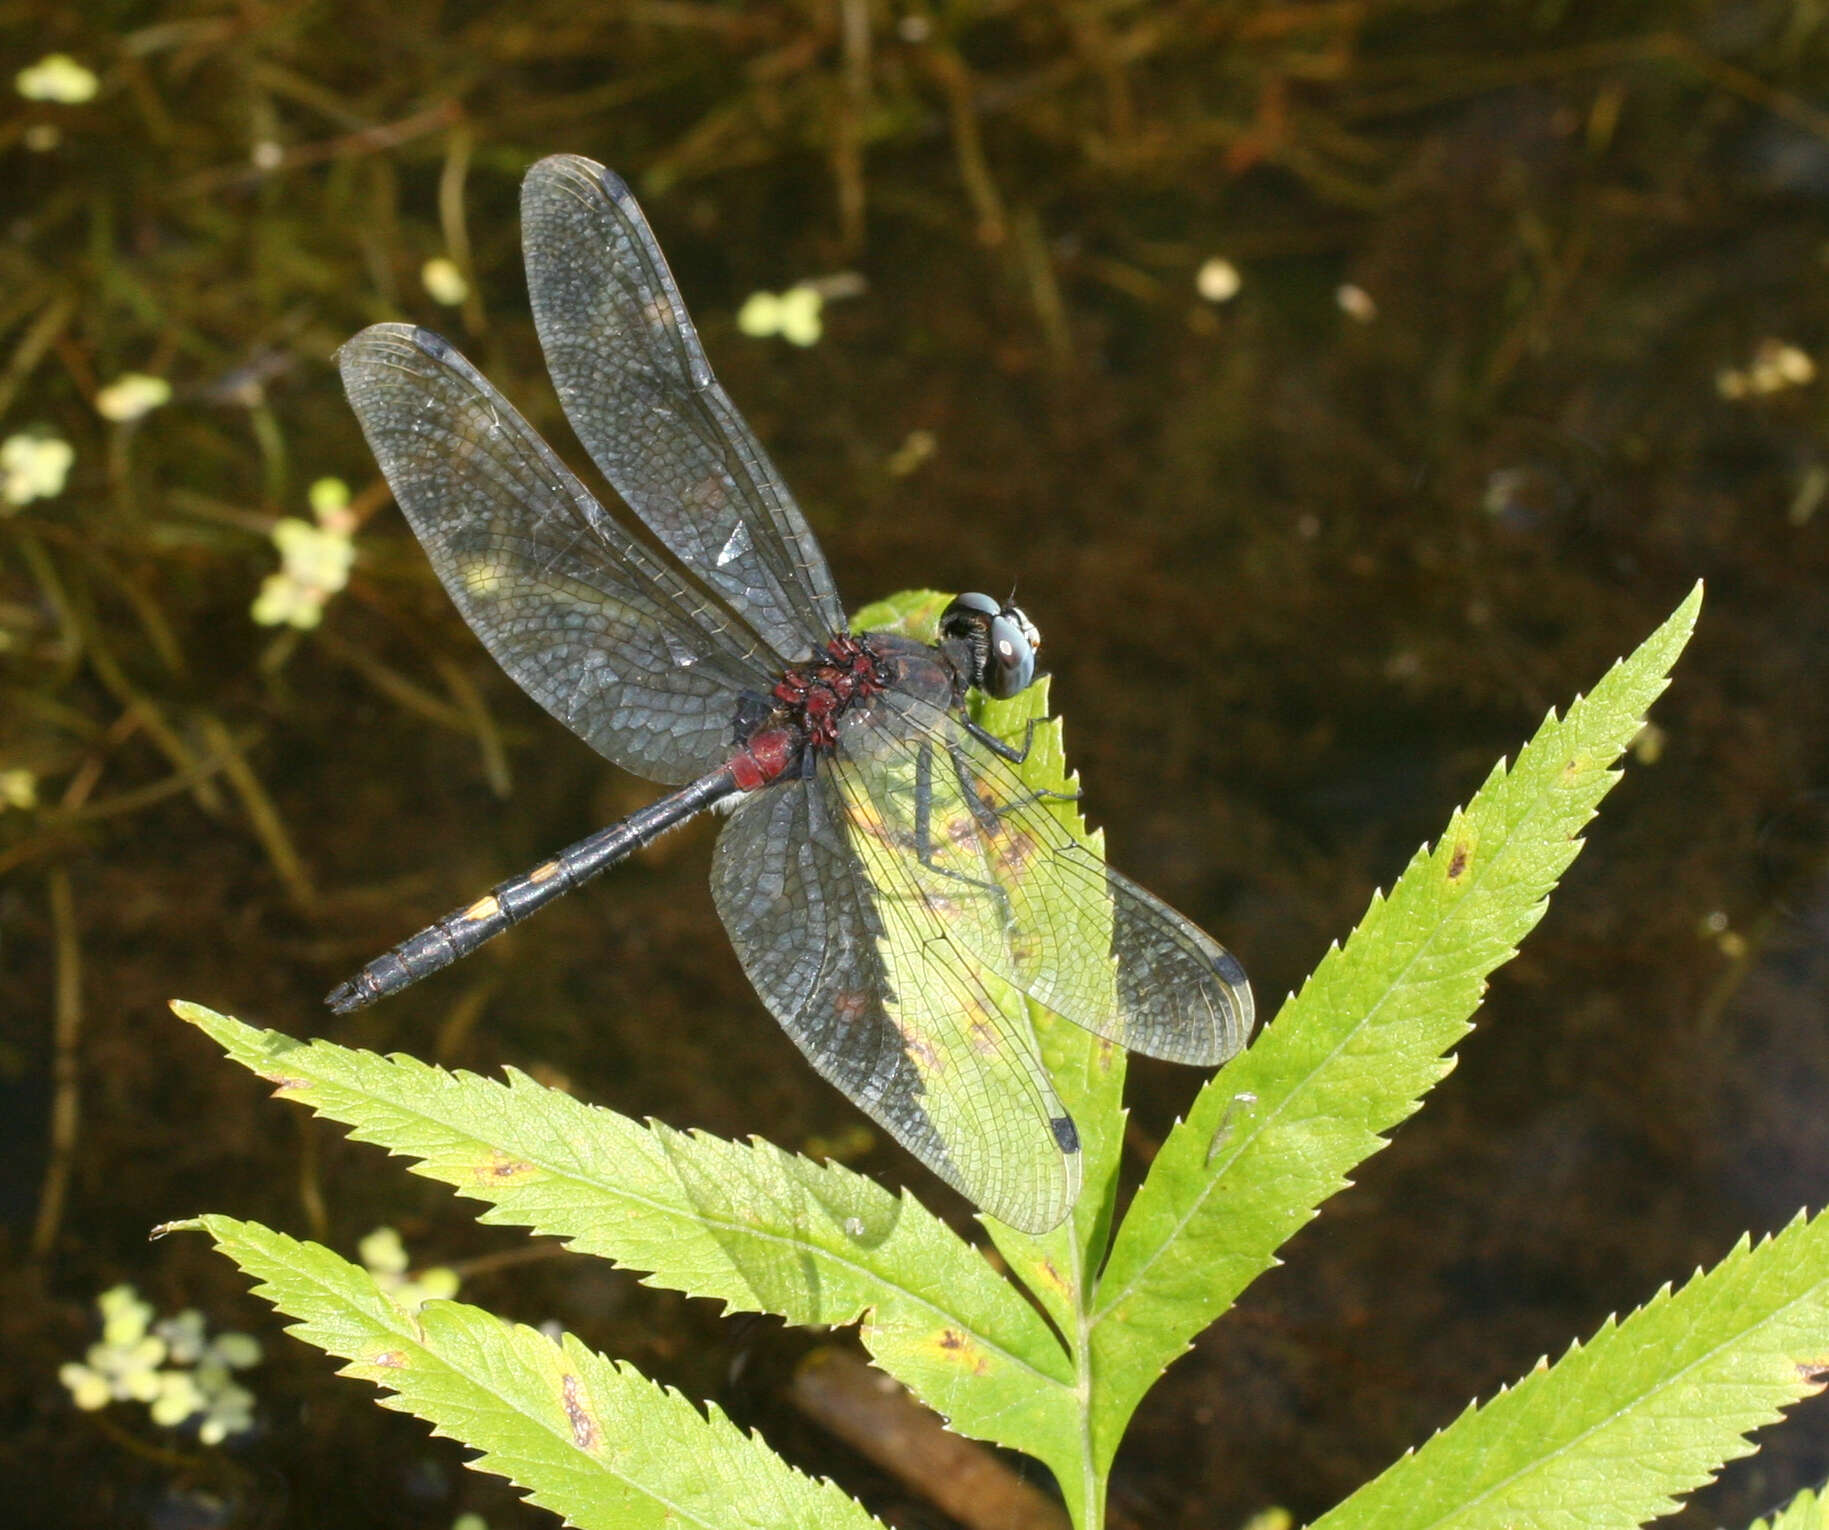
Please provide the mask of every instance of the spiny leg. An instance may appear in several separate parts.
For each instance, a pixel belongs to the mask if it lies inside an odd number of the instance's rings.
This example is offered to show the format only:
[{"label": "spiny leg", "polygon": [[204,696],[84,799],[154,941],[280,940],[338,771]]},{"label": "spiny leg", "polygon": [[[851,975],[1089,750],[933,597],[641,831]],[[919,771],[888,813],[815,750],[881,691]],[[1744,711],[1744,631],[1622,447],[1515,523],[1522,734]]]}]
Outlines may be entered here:
[{"label": "spiny leg", "polygon": [[[969,736],[1006,761],[1018,765],[1025,763],[1029,754],[1037,721],[1032,718],[1027,723],[1023,742],[1020,748],[1010,745],[985,729],[968,715],[961,713],[958,719]],[[1078,791],[1064,792],[1041,788],[1034,788],[1030,797],[1022,800],[1039,800],[1045,798],[1067,801],[1078,801],[1083,794]]]},{"label": "spiny leg", "polygon": [[[932,832],[932,804],[933,792],[932,771],[933,751],[931,743],[923,740],[917,752],[914,793],[914,846],[919,863],[927,870],[989,893],[997,900],[1005,930],[1015,927],[1015,915],[1006,890],[995,882],[981,879],[939,865],[934,857],[934,842]],[[990,810],[971,785],[961,777],[958,783],[976,820],[984,827],[984,813]],[[995,827],[996,815],[991,812],[991,826]]]}]

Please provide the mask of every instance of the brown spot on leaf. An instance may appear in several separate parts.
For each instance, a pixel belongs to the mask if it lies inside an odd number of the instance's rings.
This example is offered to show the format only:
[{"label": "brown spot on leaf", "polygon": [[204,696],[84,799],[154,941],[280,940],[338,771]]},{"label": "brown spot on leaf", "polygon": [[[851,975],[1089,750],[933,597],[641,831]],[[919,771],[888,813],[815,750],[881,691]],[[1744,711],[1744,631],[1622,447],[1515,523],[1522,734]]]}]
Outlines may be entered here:
[{"label": "brown spot on leaf", "polygon": [[1470,859],[1470,850],[1465,842],[1457,842],[1453,848],[1447,870],[1449,881],[1458,880],[1464,874]]},{"label": "brown spot on leaf", "polygon": [[582,1387],[577,1376],[569,1373],[564,1377],[562,1389],[564,1405],[574,1444],[586,1451],[595,1451],[600,1439],[600,1433],[597,1423],[585,1403]]},{"label": "brown spot on leaf", "polygon": [[966,1361],[968,1370],[973,1374],[982,1375],[988,1373],[988,1362],[980,1346],[971,1341],[967,1335],[957,1329],[943,1328],[938,1337],[938,1348],[953,1359]]},{"label": "brown spot on leaf", "polygon": [[529,1161],[517,1159],[497,1151],[492,1153],[478,1174],[478,1183],[497,1186],[512,1183],[529,1177],[537,1173],[537,1166]]},{"label": "brown spot on leaf", "polygon": [[379,1367],[390,1369],[407,1369],[408,1361],[405,1353],[397,1350],[388,1350],[377,1354],[370,1363]]}]

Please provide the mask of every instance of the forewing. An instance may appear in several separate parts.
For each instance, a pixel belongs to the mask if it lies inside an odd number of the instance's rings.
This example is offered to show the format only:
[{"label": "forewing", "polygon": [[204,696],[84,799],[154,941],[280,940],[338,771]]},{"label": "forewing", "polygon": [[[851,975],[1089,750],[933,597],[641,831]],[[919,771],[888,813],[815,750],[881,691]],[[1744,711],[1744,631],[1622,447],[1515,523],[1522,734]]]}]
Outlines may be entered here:
[{"label": "forewing", "polygon": [[524,254],[536,326],[565,412],[580,440],[616,490],[656,535],[745,618],[785,662],[796,662],[846,624],[824,557],[788,490],[713,373],[657,241],[625,183],[602,166],[577,156],[554,156],[536,164],[524,179],[522,197]]},{"label": "forewing", "polygon": [[729,756],[738,697],[773,684],[756,636],[665,568],[617,525],[520,416],[466,359],[435,334],[402,323],[369,327],[341,348],[339,362],[346,392],[394,494],[461,614],[510,676],[551,713],[613,762],[650,779],[674,784],[694,778]]},{"label": "forewing", "polygon": [[1013,766],[968,731],[958,717],[911,694],[889,692],[859,725],[877,736],[876,750],[887,752],[899,735],[910,753],[923,749],[930,763],[912,784],[884,772],[865,778],[877,795],[876,812],[899,829],[905,874],[931,900],[954,905],[953,935],[985,967],[1046,1008],[1135,1052],[1188,1064],[1214,1065],[1239,1052],[1250,1034],[1255,1008],[1246,975],[1235,957],[1167,904],[1105,865],[1062,821],[1072,803],[1029,788]]},{"label": "forewing", "polygon": [[1080,1157],[1073,1129],[1041,1065],[1018,997],[948,938],[913,886],[889,865],[887,886],[877,884],[844,828],[846,770],[822,759],[818,778],[768,787],[741,802],[719,837],[712,873],[713,897],[747,975],[760,997],[815,1067],[909,1150],[988,1214],[1028,1232],[1043,1232],[1061,1222],[1078,1194]]}]

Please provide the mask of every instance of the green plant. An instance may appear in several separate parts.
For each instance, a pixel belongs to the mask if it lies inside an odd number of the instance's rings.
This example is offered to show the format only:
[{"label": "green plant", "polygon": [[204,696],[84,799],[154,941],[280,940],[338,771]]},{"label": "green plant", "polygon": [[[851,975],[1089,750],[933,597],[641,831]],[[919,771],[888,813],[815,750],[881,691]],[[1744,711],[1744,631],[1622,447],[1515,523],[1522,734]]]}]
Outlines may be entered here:
[{"label": "green plant", "polygon": [[[628,1119],[510,1074],[501,1082],[251,1028],[193,1005],[175,1006],[254,1072],[487,1206],[485,1221],[523,1225],[645,1272],[654,1283],[804,1324],[857,1324],[871,1356],[963,1433],[1031,1454],[1053,1470],[1076,1525],[1102,1525],[1107,1473],[1124,1428],[1145,1391],[1445,1074],[1491,974],[1533,926],[1693,627],[1700,586],[1658,631],[1489,780],[1240,1057],[1216,1074],[1165,1142],[1122,1220],[1114,1222],[1125,1055],[1047,1014],[1034,1015],[1044,1054],[1084,1139],[1084,1192],[1067,1223],[1037,1238],[985,1221],[1009,1277],[919,1204],[835,1164]],[[1631,1525],[1667,1512],[1788,1404],[1818,1389],[1829,1328],[1829,1222],[1800,1219],[1773,1239],[1747,1246],[1475,1409],[1331,1511],[1323,1522],[1337,1527]],[[579,1525],[866,1524],[867,1516],[833,1487],[799,1475],[754,1438],[622,1365],[455,1302],[404,1312],[361,1270],[321,1248],[248,1223],[209,1215],[195,1220],[295,1323],[292,1331],[388,1391],[383,1400],[461,1438],[538,1501]],[[1036,727],[1029,784],[1059,791],[1067,784],[1057,722]],[[986,725],[1015,735],[1046,711],[1046,685],[983,712]]]}]

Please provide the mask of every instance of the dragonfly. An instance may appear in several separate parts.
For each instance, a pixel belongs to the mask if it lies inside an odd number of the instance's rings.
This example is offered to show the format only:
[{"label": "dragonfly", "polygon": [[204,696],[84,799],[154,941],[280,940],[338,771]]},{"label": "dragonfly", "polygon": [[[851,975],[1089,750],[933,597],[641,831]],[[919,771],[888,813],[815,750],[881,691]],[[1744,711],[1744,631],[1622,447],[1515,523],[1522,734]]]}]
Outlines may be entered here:
[{"label": "dragonfly", "polygon": [[1063,822],[1059,792],[1030,788],[1021,774],[1035,729],[1011,743],[973,720],[971,694],[1014,698],[1034,681],[1041,634],[1018,606],[967,593],[945,606],[932,644],[895,632],[851,632],[822,550],[781,477],[715,377],[654,234],[624,181],[589,159],[558,155],[535,164],[522,183],[523,245],[533,313],[549,371],[574,434],[647,534],[605,508],[482,374],[439,335],[399,322],[366,328],[337,353],[344,389],[395,498],[462,616],[502,668],[538,703],[613,764],[673,790],[407,938],[329,994],[331,1009],[347,1013],[419,981],[708,808],[726,811],[710,869],[714,903],[751,985],[812,1066],[981,1212],[1028,1233],[1058,1226],[1079,1194],[1080,1136],[1043,1064],[1030,1002],[1138,1053],[1211,1067],[1240,1051],[1253,1025],[1253,998],[1241,963],[1193,923],[1103,863]]}]

